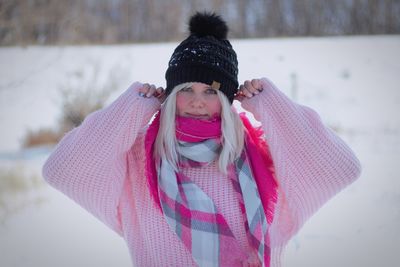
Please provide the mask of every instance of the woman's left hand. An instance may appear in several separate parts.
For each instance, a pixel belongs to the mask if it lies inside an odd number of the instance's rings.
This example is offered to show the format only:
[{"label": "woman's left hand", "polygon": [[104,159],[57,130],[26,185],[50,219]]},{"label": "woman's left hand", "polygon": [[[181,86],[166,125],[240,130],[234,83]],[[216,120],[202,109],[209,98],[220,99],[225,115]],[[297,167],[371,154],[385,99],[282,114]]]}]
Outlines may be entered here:
[{"label": "woman's left hand", "polygon": [[243,101],[242,100],[247,98],[251,98],[257,95],[261,92],[263,91],[262,85],[260,79],[253,79],[250,81],[251,80],[247,80],[242,84],[239,87],[238,93],[235,95],[235,99],[239,101]]}]

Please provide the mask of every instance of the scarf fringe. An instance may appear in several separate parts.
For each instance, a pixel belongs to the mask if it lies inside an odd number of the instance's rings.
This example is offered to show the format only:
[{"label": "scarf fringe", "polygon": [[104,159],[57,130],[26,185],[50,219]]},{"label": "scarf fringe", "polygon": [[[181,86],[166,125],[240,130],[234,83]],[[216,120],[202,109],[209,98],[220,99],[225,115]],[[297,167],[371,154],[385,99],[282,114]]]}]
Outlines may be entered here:
[{"label": "scarf fringe", "polygon": [[146,133],[145,140],[145,152],[146,156],[145,173],[146,178],[148,187],[150,191],[151,198],[152,198],[156,206],[162,214],[162,209],[159,195],[158,190],[158,182],[156,174],[157,173],[154,156],[153,154],[155,141],[159,129],[161,112],[160,109],[156,114],[156,115],[152,122],[149,126]]},{"label": "scarf fringe", "polygon": [[[260,195],[263,205],[265,215],[266,214],[268,223],[271,224],[273,220],[276,205],[278,198],[278,183],[275,174],[275,169],[268,145],[265,138],[265,134],[261,127],[254,127],[246,116],[244,112],[239,114],[247,133],[246,140],[248,144],[253,143],[256,153],[249,153],[250,163],[252,166],[252,171],[256,172],[254,176]],[[267,167],[268,173],[259,168],[256,162],[260,162],[260,159]]]}]

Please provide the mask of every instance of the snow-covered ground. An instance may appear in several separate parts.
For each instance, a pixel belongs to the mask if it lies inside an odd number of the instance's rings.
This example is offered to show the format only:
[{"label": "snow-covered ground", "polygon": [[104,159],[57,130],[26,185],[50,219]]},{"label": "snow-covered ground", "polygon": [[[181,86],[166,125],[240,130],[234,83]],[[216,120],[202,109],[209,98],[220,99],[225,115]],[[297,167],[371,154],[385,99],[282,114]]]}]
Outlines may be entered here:
[{"label": "snow-covered ground", "polygon": [[[361,178],[338,195],[311,218],[295,238],[289,243],[283,266],[397,266],[400,261],[400,176],[397,172],[400,161],[400,123],[398,105],[400,101],[400,36],[377,36],[369,37],[301,38],[244,40],[232,42],[239,56],[240,69],[239,80],[267,76],[283,91],[298,102],[314,108],[328,125],[334,128],[338,133],[354,150],[362,162],[363,170]],[[40,168],[52,148],[45,147],[22,151],[18,150],[26,129],[55,126],[60,113],[60,87],[97,89],[113,79],[116,90],[109,99],[108,104],[136,80],[163,85],[166,65],[176,43],[133,45],[100,46],[0,48],[0,123],[2,130],[0,136],[0,169],[2,173],[10,169],[22,176],[14,185],[15,191],[6,189],[11,184],[0,180],[0,241],[0,266],[32,266],[36,267],[61,266],[131,266],[128,251],[122,239],[66,197],[42,182]]]}]

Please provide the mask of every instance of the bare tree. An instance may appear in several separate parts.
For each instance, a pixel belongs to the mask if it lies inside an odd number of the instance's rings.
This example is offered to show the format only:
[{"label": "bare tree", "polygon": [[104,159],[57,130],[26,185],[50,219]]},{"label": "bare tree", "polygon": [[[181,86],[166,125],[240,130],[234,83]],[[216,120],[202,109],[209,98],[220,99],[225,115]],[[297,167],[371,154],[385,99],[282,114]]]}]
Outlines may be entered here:
[{"label": "bare tree", "polygon": [[196,11],[215,11],[223,15],[230,27],[230,37],[237,38],[276,36],[344,35],[351,34],[400,34],[400,0],[329,0],[325,1],[313,0],[232,0],[228,1],[218,0],[187,1],[181,0],[70,0],[0,0],[0,45],[106,43],[163,41],[178,40],[185,35],[187,18]]}]

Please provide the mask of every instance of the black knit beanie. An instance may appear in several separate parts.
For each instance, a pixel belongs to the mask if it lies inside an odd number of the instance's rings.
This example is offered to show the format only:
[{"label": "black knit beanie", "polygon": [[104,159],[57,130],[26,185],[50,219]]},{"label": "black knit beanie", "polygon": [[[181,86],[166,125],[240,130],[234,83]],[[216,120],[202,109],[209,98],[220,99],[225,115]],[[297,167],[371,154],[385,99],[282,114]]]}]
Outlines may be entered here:
[{"label": "black knit beanie", "polygon": [[228,28],[225,22],[217,15],[213,13],[197,13],[190,18],[189,27],[190,35],[178,45],[171,57],[165,76],[167,81],[166,94],[169,95],[175,86],[187,82],[201,82],[209,85],[213,88],[219,90],[225,94],[232,104],[234,96],[237,91],[238,85],[237,74],[238,76],[238,63],[236,54],[227,38]]}]

